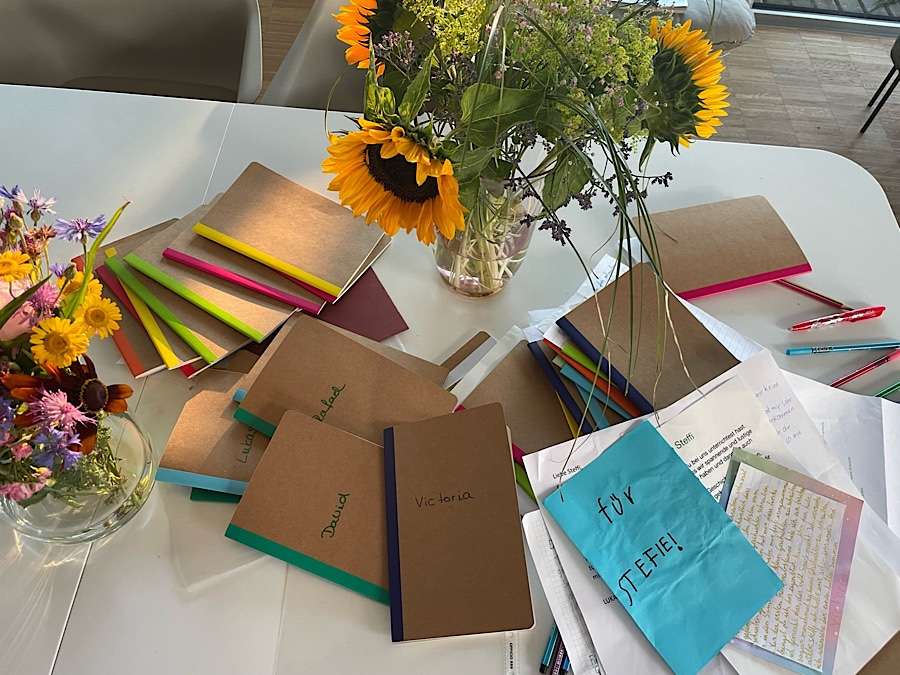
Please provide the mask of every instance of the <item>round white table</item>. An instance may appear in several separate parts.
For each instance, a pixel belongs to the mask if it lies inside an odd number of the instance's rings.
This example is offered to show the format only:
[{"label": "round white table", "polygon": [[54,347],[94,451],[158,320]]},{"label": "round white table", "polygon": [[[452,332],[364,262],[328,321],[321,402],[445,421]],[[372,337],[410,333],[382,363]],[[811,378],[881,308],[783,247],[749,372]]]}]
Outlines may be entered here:
[{"label": "round white table", "polygon": [[[414,645],[391,645],[385,608],[222,537],[233,506],[188,501],[188,489],[159,484],[142,512],[110,540],[92,546],[48,547],[20,540],[7,528],[0,529],[0,672],[18,675],[86,675],[95,673],[236,675],[311,672],[389,674],[505,672],[501,638],[461,638]],[[229,186],[249,161],[257,161],[324,194],[327,178],[318,171],[326,143],[322,111],[0,85],[0,184],[18,183],[58,197],[61,217],[110,213],[126,197],[134,201],[119,226],[120,236],[185,213]],[[654,211],[752,194],[764,194],[783,217],[815,269],[799,281],[851,304],[885,304],[890,309],[882,320],[842,328],[841,340],[900,337],[900,290],[893,273],[900,254],[900,232],[884,194],[872,176],[853,162],[824,151],[703,141],[675,157],[658,149],[650,170],[676,174],[672,187],[653,189],[648,203]],[[400,236],[374,267],[411,328],[396,343],[413,353],[438,361],[481,328],[499,337],[513,324],[526,325],[528,310],[558,305],[580,284],[583,274],[573,254],[539,232],[519,277],[498,297],[473,302],[448,292],[437,278],[430,253],[408,237]],[[770,284],[698,301],[699,306],[774,352],[783,368],[825,381],[862,362],[857,354],[787,359],[782,349],[809,339],[784,330],[795,321],[829,311],[815,302]],[[137,381],[130,407],[160,453],[193,384],[174,371]],[[552,621],[539,585],[531,574],[536,627],[517,636],[521,673],[535,672]],[[575,206],[565,212],[581,254],[591,255],[610,235],[612,221],[604,207],[583,213]],[[110,340],[95,351],[105,381],[131,381]],[[848,387],[867,394],[900,378],[900,367],[888,366]],[[346,127],[347,121],[334,113],[331,124]]]}]

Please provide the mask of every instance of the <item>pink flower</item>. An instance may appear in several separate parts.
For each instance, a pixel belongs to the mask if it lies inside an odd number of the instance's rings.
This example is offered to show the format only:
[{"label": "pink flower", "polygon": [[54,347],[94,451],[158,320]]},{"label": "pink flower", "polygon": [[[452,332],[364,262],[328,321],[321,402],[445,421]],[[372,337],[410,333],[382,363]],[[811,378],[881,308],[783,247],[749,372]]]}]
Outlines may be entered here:
[{"label": "pink flower", "polygon": [[37,470],[36,481],[28,483],[18,482],[0,485],[0,497],[6,497],[14,501],[21,501],[29,498],[43,489],[46,485],[51,473],[49,469],[42,467]]},{"label": "pink flower", "polygon": [[65,391],[49,392],[44,391],[38,400],[30,404],[30,410],[36,414],[39,420],[48,426],[56,425],[67,431],[72,431],[77,423],[93,423],[92,419],[79,410],[76,406],[69,402]]},{"label": "pink flower", "polygon": [[15,459],[20,461],[28,457],[32,454],[33,448],[27,443],[23,442],[13,446],[11,449],[12,454]]}]

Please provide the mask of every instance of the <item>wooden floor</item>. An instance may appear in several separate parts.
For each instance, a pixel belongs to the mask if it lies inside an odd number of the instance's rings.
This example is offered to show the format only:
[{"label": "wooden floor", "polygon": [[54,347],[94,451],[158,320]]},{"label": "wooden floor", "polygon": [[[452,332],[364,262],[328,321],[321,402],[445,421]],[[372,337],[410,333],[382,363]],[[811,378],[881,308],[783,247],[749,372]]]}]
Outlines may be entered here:
[{"label": "wooden floor", "polygon": [[[733,91],[730,114],[716,139],[733,141],[818,148],[835,152],[855,161],[870,171],[884,188],[896,214],[900,218],[900,91],[887,103],[865,135],[857,133],[867,114],[866,104],[891,65],[889,54],[893,39],[845,33],[765,26],[758,28],[757,33],[748,43],[727,55],[725,81]],[[261,0],[264,61],[264,87],[268,84],[291,45],[314,0]]]}]

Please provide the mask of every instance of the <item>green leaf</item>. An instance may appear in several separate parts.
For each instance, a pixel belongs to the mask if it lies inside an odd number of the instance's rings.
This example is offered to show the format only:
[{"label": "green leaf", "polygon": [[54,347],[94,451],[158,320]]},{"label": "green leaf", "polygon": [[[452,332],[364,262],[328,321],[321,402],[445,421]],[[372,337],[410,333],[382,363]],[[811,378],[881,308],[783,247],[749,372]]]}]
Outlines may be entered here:
[{"label": "green leaf", "polygon": [[581,191],[591,177],[591,163],[584,153],[570,145],[561,150],[551,173],[546,177],[542,192],[542,198],[548,208],[553,211],[561,207],[575,194]]},{"label": "green leaf", "polygon": [[461,99],[462,125],[467,128],[463,138],[476,145],[483,146],[493,146],[514,125],[535,119],[544,102],[544,92],[526,89],[504,88],[491,84],[479,83],[467,88]]},{"label": "green leaf", "polygon": [[420,71],[412,81],[407,89],[399,106],[398,112],[403,122],[410,123],[419,113],[426,100],[430,90],[430,78],[433,58],[431,53],[425,59],[424,63]]},{"label": "green leaf", "polygon": [[370,68],[367,72],[366,76],[365,91],[365,118],[369,120],[382,120],[390,115],[394,113],[396,105],[393,93],[389,88],[378,85],[374,68]]},{"label": "green leaf", "polygon": [[124,211],[131,202],[129,200],[117,209],[104,228],[96,238],[87,253],[84,260],[83,275],[83,282],[77,293],[68,300],[63,309],[63,316],[66,318],[71,318],[77,308],[81,305],[88,290],[88,283],[92,276],[95,260],[100,247],[105,239],[112,230]]},{"label": "green leaf", "polygon": [[14,298],[0,310],[0,328],[2,328],[27,300],[45,283],[50,279],[49,275],[32,286],[18,296]]},{"label": "green leaf", "polygon": [[450,157],[452,163],[453,163],[454,175],[460,183],[469,181],[478,177],[494,156],[496,149],[492,147],[485,147],[467,148],[459,147],[454,150]]}]

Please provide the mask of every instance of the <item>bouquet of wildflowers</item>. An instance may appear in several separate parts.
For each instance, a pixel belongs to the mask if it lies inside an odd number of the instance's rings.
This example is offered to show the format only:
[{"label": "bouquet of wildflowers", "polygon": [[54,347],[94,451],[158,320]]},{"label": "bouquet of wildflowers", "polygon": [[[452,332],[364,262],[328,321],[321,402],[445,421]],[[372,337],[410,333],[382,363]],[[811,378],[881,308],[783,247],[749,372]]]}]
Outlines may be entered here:
[{"label": "bouquet of wildflowers", "polygon": [[535,212],[518,211],[518,220],[548,230],[560,243],[570,242],[570,228],[557,212],[572,201],[587,210],[597,198],[611,203],[622,243],[637,236],[656,264],[651,221],[643,204],[650,184],[667,184],[671,175],[651,176],[642,173],[653,146],[661,141],[675,150],[714,133],[726,114],[728,91],[719,81],[724,66],[702,31],[673,23],[651,2],[627,4],[614,0],[351,0],[336,16],[348,63],[367,70],[363,114],[350,130],[333,134],[322,170],[336,175],[328,188],[338,192],[342,203],[391,234],[414,231],[424,244],[463,238],[476,246],[496,242],[504,235],[497,227],[499,210],[508,217],[511,194],[518,205],[525,197],[539,204]]},{"label": "bouquet of wildflowers", "polygon": [[[108,338],[117,328],[121,315],[117,306],[102,295],[102,288],[91,272],[98,249],[126,206],[121,207],[108,222],[102,215],[92,219],[56,219],[52,226],[44,221],[54,214],[55,201],[35,190],[30,198],[18,187],[0,186],[0,371],[0,496],[26,506],[53,494],[66,500],[81,492],[114,491],[120,479],[103,420],[106,414],[125,412],[132,389],[126,385],[108,386],[101,382],[87,353],[91,338]],[[49,244],[56,238],[82,245],[81,271],[72,264],[50,261]]]}]

